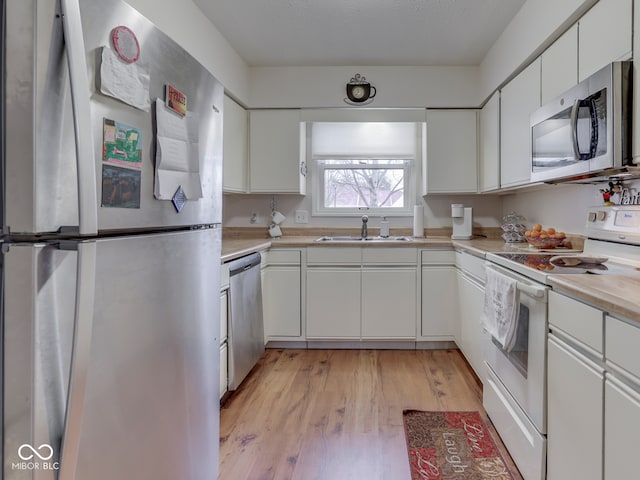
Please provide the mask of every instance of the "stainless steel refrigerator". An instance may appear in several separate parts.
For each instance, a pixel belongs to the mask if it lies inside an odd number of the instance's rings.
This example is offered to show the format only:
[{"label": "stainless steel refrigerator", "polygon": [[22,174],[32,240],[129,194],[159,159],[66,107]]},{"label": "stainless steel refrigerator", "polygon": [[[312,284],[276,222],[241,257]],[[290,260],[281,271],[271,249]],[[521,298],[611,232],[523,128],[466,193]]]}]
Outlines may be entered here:
[{"label": "stainless steel refrigerator", "polygon": [[212,480],[217,478],[219,433],[219,280],[221,237],[221,179],[223,87],[189,54],[121,0],[3,0],[2,4],[2,172],[2,358],[3,479],[147,480]]}]

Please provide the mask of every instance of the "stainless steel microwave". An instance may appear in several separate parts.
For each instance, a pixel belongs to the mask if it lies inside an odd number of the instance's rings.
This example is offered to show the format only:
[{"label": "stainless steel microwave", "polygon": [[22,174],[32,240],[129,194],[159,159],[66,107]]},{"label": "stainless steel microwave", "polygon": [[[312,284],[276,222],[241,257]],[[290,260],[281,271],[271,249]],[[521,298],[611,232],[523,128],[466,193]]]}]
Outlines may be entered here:
[{"label": "stainless steel microwave", "polygon": [[615,62],[610,64],[543,106],[531,114],[531,178],[532,182],[567,180],[586,178],[604,173],[611,169],[611,174],[632,163],[631,138],[632,99],[631,88],[632,62]]}]

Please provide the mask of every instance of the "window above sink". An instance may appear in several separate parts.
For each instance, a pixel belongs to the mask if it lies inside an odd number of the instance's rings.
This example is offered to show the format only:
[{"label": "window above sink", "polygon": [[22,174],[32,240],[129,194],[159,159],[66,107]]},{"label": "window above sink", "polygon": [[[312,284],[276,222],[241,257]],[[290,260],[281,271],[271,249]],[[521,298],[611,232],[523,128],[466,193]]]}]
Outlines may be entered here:
[{"label": "window above sink", "polygon": [[310,162],[313,185],[313,215],[340,216],[352,216],[364,213],[383,216],[412,216],[412,206],[415,200],[416,184],[414,170],[421,151],[421,125],[417,122],[313,122],[310,127]]}]

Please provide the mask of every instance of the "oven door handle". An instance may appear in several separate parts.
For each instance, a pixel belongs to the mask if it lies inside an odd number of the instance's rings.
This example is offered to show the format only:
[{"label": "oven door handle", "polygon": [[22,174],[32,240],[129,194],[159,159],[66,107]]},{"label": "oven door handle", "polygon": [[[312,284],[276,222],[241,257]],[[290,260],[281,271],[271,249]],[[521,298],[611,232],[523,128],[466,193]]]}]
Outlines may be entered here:
[{"label": "oven door handle", "polygon": [[528,285],[521,282],[517,282],[517,289],[522,292],[532,297],[537,298],[541,298],[541,299],[545,297],[545,288],[540,288]]},{"label": "oven door handle", "polygon": [[[534,298],[544,299],[546,295],[546,288],[533,286],[516,280],[516,284],[517,288],[520,292],[524,293]],[[497,272],[503,272],[500,268],[495,267],[488,262],[486,264],[486,268],[491,269]]]}]

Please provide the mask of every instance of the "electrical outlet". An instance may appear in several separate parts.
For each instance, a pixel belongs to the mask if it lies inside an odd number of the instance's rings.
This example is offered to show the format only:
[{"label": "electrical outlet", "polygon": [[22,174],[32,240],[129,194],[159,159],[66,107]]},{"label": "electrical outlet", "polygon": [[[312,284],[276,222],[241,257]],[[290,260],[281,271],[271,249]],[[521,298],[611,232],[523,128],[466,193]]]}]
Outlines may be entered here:
[{"label": "electrical outlet", "polygon": [[302,210],[296,210],[295,215],[295,223],[304,224],[308,223],[309,221],[308,215],[308,211]]},{"label": "electrical outlet", "polygon": [[258,213],[256,212],[252,212],[250,217],[249,222],[252,224],[256,224],[258,221]]}]

